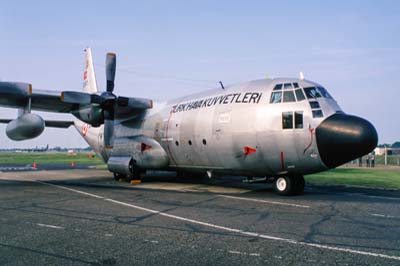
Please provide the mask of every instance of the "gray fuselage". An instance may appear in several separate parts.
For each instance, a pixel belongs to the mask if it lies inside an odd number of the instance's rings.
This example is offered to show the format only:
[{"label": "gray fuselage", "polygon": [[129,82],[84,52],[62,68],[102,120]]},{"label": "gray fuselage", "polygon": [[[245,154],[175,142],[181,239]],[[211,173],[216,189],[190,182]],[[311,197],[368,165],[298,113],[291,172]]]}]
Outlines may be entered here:
[{"label": "gray fuselage", "polygon": [[[128,121],[115,121],[114,136],[114,146],[111,151],[103,149],[102,133],[103,127],[94,128],[80,121],[75,123],[78,130],[82,135],[82,127],[88,127],[84,138],[107,163],[108,158],[113,155],[139,157],[147,151],[138,151],[138,145],[130,145],[129,141],[140,136],[155,141],[160,144],[156,155],[142,159],[156,162],[142,168],[194,171],[202,172],[211,171],[215,173],[254,176],[272,176],[306,174],[329,169],[320,158],[315,136],[315,130],[323,120],[335,113],[343,113],[337,103],[320,85],[310,81],[295,79],[267,79],[254,81],[222,89],[215,89],[165,102],[158,102],[142,116]],[[304,88],[318,88],[314,90],[305,92]],[[157,164],[158,155],[164,158]]]}]

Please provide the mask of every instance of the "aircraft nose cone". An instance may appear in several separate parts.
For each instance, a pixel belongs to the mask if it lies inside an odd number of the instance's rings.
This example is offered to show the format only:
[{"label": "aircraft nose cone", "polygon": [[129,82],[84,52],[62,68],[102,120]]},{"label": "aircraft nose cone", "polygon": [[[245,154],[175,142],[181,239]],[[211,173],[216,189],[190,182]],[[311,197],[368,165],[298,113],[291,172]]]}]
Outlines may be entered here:
[{"label": "aircraft nose cone", "polygon": [[321,159],[326,166],[330,168],[333,168],[360,157],[373,151],[377,144],[378,140],[378,136],[376,130],[372,124],[366,120],[355,116],[340,114],[334,114],[323,121],[316,129],[316,140]]}]

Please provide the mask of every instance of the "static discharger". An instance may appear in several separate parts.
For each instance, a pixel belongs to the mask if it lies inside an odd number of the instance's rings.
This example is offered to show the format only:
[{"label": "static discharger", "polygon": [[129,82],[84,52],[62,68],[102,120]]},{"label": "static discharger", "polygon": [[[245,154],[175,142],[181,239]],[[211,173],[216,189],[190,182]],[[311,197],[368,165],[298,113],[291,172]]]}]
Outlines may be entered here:
[{"label": "static discharger", "polygon": [[250,146],[244,146],[243,151],[245,155],[249,155],[255,153],[257,151],[256,148],[248,147]]}]

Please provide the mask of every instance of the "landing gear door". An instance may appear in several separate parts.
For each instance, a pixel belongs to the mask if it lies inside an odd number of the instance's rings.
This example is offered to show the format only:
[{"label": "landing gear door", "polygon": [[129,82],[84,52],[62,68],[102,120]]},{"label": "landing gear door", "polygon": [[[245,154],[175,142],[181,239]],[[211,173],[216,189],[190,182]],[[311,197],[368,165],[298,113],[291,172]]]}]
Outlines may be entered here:
[{"label": "landing gear door", "polygon": [[219,147],[212,156],[214,161],[219,165],[229,168],[231,163],[232,152],[232,127],[231,129],[232,112],[230,107],[223,105],[216,107],[213,118],[212,131],[212,141],[211,145],[215,143],[215,147]]}]

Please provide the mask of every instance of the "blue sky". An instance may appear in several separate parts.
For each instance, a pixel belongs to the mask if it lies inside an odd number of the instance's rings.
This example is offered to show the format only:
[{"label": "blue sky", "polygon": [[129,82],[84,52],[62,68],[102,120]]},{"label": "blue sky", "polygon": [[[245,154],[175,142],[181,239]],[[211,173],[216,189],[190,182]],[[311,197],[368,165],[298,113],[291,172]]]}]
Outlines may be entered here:
[{"label": "blue sky", "polygon": [[[306,78],[323,84],[346,112],[367,118],[376,126],[381,142],[393,142],[400,139],[399,77],[400,73],[400,1],[394,1],[170,1],[36,1],[0,0],[0,79],[4,81],[30,81],[35,88],[61,90],[81,90],[84,56],[83,49],[89,45],[92,49],[99,86],[104,89],[104,56],[107,51],[115,51],[118,55],[116,93],[128,96],[149,97],[155,99],[164,100],[218,86],[218,79],[228,84],[266,77],[297,77],[300,70],[305,73]],[[4,132],[5,126],[0,126],[0,148],[46,146],[87,146],[74,130],[47,129],[38,139],[21,142],[9,141]],[[1,108],[0,117],[15,117],[15,110]],[[56,118],[70,118],[63,115]],[[44,117],[54,118],[48,114]]]}]

